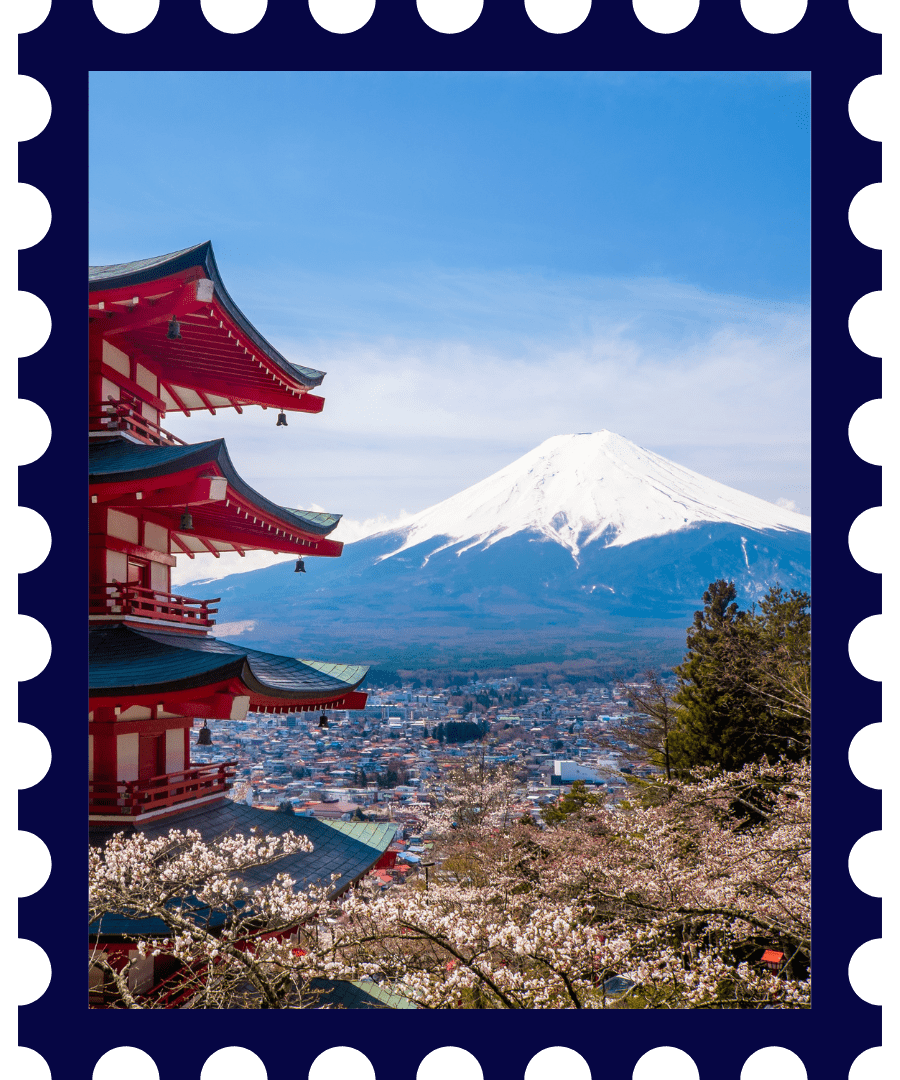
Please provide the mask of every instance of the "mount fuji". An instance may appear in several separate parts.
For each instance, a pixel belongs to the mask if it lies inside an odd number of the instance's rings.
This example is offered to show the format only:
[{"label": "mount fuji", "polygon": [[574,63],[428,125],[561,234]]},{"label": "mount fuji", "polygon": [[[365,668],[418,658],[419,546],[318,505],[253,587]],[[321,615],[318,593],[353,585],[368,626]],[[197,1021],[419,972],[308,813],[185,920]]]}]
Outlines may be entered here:
[{"label": "mount fuji", "polygon": [[684,630],[711,580],[732,579],[745,605],[763,596],[772,584],[809,589],[810,519],[702,476],[608,431],[553,437],[486,479],[412,517],[403,525],[346,545],[341,560],[310,560],[300,588],[291,588],[285,564],[221,579],[223,638],[239,632],[241,642],[276,647],[343,649],[362,659],[410,665],[522,662],[618,654],[635,662],[671,663],[683,653]]}]

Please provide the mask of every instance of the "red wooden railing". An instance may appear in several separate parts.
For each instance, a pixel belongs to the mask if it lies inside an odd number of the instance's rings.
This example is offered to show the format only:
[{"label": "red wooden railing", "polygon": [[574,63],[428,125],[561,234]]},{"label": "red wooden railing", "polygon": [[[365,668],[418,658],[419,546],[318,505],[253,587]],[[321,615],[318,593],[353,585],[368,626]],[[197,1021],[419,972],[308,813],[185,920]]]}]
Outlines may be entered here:
[{"label": "red wooden railing", "polygon": [[143,781],[89,781],[89,813],[97,815],[116,815],[126,817],[135,817],[144,813],[202,797],[227,792],[234,778],[237,761],[226,761],[192,768],[151,778]]},{"label": "red wooden railing", "polygon": [[120,399],[111,401],[93,408],[89,411],[89,431],[126,431],[144,442],[155,445],[170,445],[174,444],[187,445],[184,440],[167,431],[154,421],[142,415],[138,403]]},{"label": "red wooden railing", "polygon": [[89,615],[132,615],[201,627],[211,627],[216,620],[210,617],[219,610],[209,605],[218,603],[221,598],[202,600],[178,595],[133,584],[114,582],[90,586],[89,599]]},{"label": "red wooden railing", "polygon": [[[206,972],[205,961],[195,961],[190,963],[179,962],[178,967],[139,998],[153,1002],[153,1007],[171,1009],[178,1008],[197,992],[198,984],[202,985],[202,977]],[[213,966],[217,967],[221,960],[213,960]],[[192,984],[192,979],[195,975],[201,977]]]}]

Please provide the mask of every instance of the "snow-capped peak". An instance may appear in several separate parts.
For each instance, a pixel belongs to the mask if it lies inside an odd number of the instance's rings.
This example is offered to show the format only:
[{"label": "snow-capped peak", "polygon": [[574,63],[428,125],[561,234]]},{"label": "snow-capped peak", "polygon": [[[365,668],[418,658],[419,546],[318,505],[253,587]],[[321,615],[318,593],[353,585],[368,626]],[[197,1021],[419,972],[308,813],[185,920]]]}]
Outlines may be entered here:
[{"label": "snow-capped peak", "polygon": [[595,541],[607,546],[623,546],[645,538],[678,531],[700,522],[730,523],[757,530],[810,531],[810,518],[711,480],[638,446],[613,432],[603,431],[552,437],[504,468],[463,491],[413,516],[397,533],[404,535],[403,544],[385,558],[434,538],[448,537],[448,545],[468,541],[467,546],[492,543],[521,531],[535,532],[568,548],[576,559],[581,549]]}]

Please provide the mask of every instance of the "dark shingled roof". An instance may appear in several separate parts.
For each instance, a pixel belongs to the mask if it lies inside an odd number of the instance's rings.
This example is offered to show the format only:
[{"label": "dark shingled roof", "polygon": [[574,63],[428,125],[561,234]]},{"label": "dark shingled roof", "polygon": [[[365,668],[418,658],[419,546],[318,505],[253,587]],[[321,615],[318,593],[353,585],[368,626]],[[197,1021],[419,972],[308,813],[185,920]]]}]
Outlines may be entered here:
[{"label": "dark shingled roof", "polygon": [[[243,874],[243,881],[251,891],[270,882],[280,873],[290,874],[298,891],[310,886],[329,887],[329,895],[336,895],[373,866],[393,840],[396,827],[393,823],[348,822],[291,815],[254,808],[225,798],[220,802],[201,806],[170,818],[140,827],[140,832],[150,838],[164,836],[172,829],[198,831],[205,842],[232,835],[249,835],[254,829],[258,835],[279,835],[290,832],[307,836],[313,845],[313,851],[292,854],[266,866],[252,868]],[[136,919],[120,914],[105,914],[99,922],[91,925],[89,933],[113,936],[160,935],[167,933],[166,925],[158,918]],[[96,831],[91,834],[91,844],[100,846],[110,834]],[[214,925],[223,918],[213,913],[209,921]],[[207,908],[201,917],[209,917]],[[331,874],[339,875],[332,883]]]},{"label": "dark shingled roof", "polygon": [[204,275],[214,283],[216,296],[233,320],[256,345],[295,379],[310,388],[321,384],[325,373],[305,366],[292,364],[261,335],[236,305],[225,287],[217,266],[211,243],[207,241],[169,254],[129,262],[89,267],[89,289],[91,293],[150,282],[198,267],[202,268]]},{"label": "dark shingled roof", "polygon": [[165,276],[198,266],[208,269],[207,257],[212,255],[211,243],[207,241],[167,254],[116,264],[89,266],[89,283],[94,291],[135,284],[143,284]]},{"label": "dark shingled roof", "polygon": [[335,529],[342,515],[288,508],[273,503],[246,483],[237,472],[231,460],[223,439],[185,445],[154,446],[136,443],[120,436],[92,441],[89,446],[89,483],[127,483],[162,476],[200,465],[216,464],[234,491],[262,510],[282,519],[288,525],[301,528],[314,535],[325,537]]},{"label": "dark shingled roof", "polygon": [[256,696],[293,699],[299,703],[319,700],[328,694],[336,698],[358,687],[367,673],[368,667],[302,660],[272,654],[208,637],[152,631],[117,624],[92,626],[89,636],[90,691],[100,697],[172,692],[197,687],[229,678],[240,677]]}]

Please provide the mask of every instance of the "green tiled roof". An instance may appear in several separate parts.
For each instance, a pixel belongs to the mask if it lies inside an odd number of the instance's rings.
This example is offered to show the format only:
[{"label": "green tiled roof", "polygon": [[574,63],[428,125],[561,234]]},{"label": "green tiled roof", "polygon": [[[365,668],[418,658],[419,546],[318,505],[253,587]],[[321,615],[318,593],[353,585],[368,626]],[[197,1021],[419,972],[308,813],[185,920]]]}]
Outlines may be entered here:
[{"label": "green tiled roof", "polygon": [[153,638],[130,627],[101,625],[91,627],[89,635],[89,687],[93,694],[145,693],[188,688],[241,675],[246,658],[236,650],[210,648],[203,650],[184,649],[180,646],[187,635],[172,641]]},{"label": "green tiled roof", "polygon": [[323,512],[318,512],[287,508],[281,508],[287,513],[295,516],[302,521],[310,525],[326,526],[330,529],[335,527],[343,515],[336,515]]},{"label": "green tiled roof", "polygon": [[367,666],[341,664],[297,658],[299,662],[317,670],[326,675],[330,675],[343,681],[357,685],[361,682],[368,670]]},{"label": "green tiled roof", "polygon": [[309,383],[309,385],[318,385],[324,377],[324,373],[318,370],[302,365],[295,364],[288,362],[290,368],[301,376],[301,380]]},{"label": "green tiled roof", "polygon": [[141,474],[150,475],[159,475],[216,460],[220,450],[224,445],[224,440],[220,439],[185,445],[176,444],[155,446],[136,443],[118,434],[114,437],[91,441],[89,445],[89,481],[96,482],[124,480]]},{"label": "green tiled roof", "polygon": [[[249,835],[254,829],[258,835],[280,835],[286,833],[299,833],[309,838],[314,851],[292,854],[268,865],[252,868],[243,875],[243,881],[251,890],[272,881],[278,873],[288,873],[294,880],[297,891],[312,885],[329,887],[329,895],[336,895],[374,865],[393,840],[396,825],[389,823],[332,821],[262,810],[226,799],[218,803],[201,806],[160,822],[147,824],[139,830],[149,838],[164,836],[173,828],[198,831],[207,843],[224,836]],[[159,935],[166,932],[164,921],[157,919],[135,919],[123,914],[108,914],[90,928],[90,933],[114,936]],[[103,833],[93,833],[91,843],[99,845],[104,841]]]},{"label": "green tiled roof", "polygon": [[315,1008],[329,1007],[333,1008],[356,1009],[374,1008],[379,1009],[417,1009],[415,1005],[402,996],[393,993],[372,982],[313,979],[310,988],[320,991]]},{"label": "green tiled roof", "polygon": [[310,662],[268,653],[209,637],[151,631],[117,624],[92,626],[89,636],[90,690],[96,696],[153,693],[198,687],[210,682],[238,676],[258,694],[296,699],[298,704],[327,695],[337,697],[356,688],[362,681],[368,669],[364,666]]}]

